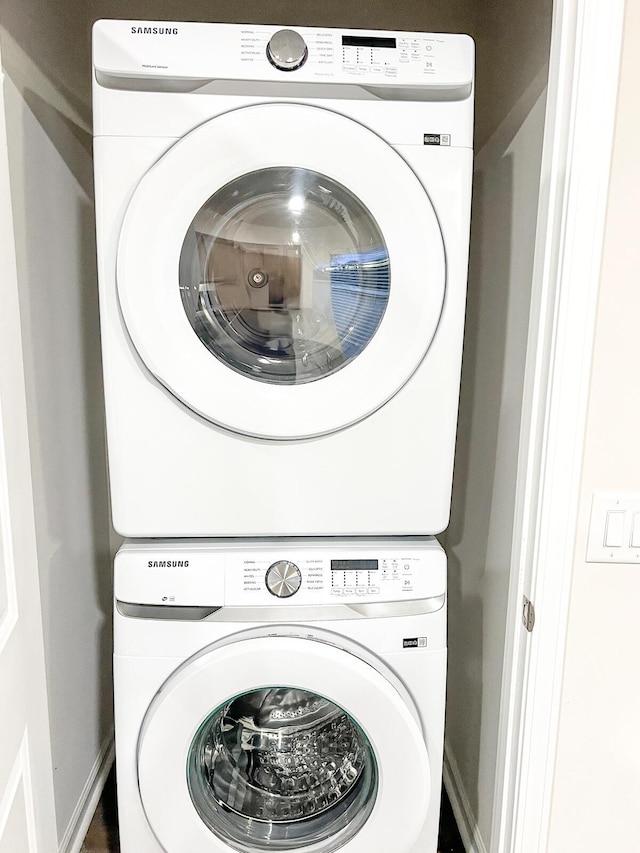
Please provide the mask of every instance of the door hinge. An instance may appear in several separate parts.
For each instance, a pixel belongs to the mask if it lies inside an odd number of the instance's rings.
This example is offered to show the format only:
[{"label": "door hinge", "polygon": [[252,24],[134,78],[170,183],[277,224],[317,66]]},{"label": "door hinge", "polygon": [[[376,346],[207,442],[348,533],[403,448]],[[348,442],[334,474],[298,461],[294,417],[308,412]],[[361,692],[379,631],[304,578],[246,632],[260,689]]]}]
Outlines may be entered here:
[{"label": "door hinge", "polygon": [[522,621],[524,626],[528,632],[532,632],[535,624],[535,608],[532,602],[525,596],[523,596],[522,611]]}]

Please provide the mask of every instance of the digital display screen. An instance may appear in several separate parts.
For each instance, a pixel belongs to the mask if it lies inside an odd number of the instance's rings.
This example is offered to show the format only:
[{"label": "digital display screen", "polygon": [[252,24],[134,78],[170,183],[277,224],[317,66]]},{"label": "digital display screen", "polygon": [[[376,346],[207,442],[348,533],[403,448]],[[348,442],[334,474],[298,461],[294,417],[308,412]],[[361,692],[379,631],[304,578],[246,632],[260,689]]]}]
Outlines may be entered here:
[{"label": "digital display screen", "polygon": [[378,570],[378,559],[331,559],[331,571],[373,571]]},{"label": "digital display screen", "polygon": [[342,46],[378,48],[396,48],[396,39],[392,37],[346,36],[342,36]]}]

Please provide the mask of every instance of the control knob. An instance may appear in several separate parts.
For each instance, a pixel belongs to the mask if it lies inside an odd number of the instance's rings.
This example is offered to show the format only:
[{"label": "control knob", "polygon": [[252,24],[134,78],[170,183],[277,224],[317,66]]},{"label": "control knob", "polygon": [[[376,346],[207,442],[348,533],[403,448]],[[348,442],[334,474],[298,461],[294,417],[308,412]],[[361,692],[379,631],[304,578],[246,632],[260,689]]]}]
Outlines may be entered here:
[{"label": "control knob", "polygon": [[287,598],[295,594],[300,587],[302,578],[299,568],[292,562],[285,560],[279,560],[271,565],[267,570],[265,580],[267,588],[272,595],[281,598]]},{"label": "control knob", "polygon": [[303,38],[296,31],[284,29],[275,33],[268,43],[266,51],[269,62],[278,69],[284,71],[292,71],[302,66],[306,61],[308,54],[308,48]]}]

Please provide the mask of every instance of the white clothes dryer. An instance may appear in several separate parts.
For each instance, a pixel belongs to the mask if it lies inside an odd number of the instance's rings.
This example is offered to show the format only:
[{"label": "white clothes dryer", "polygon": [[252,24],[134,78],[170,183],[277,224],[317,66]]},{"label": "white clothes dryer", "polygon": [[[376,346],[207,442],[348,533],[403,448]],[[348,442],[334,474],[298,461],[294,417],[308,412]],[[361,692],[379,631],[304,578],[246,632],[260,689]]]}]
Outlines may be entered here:
[{"label": "white clothes dryer", "polygon": [[468,36],[255,26],[108,20],[95,24],[93,45],[96,207],[109,460],[114,525],[125,536],[171,537],[436,533],[448,523],[465,300],[472,162],[474,44]]},{"label": "white clothes dryer", "polygon": [[443,749],[446,658],[446,559],[435,539],[395,539],[224,541],[126,542],[115,559],[115,651],[114,660],[118,799],[121,853],[252,853],[288,851],[311,853],[436,853]]}]

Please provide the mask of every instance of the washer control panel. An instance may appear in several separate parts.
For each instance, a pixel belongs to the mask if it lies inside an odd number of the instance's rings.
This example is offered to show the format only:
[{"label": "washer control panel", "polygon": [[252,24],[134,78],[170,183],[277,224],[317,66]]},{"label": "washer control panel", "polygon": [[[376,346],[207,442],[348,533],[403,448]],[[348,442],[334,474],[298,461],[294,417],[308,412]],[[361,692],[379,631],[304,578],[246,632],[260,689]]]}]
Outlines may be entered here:
[{"label": "washer control panel", "polygon": [[240,555],[229,555],[225,572],[225,598],[227,604],[274,604],[274,598],[295,598],[296,604],[367,603],[422,598],[443,594],[446,584],[446,569],[444,557],[440,561],[434,553],[423,554],[409,550],[385,551],[380,552],[356,553],[335,551],[326,553],[309,551],[285,552],[274,561],[273,555],[256,553]]},{"label": "washer control panel", "polygon": [[433,537],[344,539],[328,537],[324,540],[205,540],[169,541],[159,544],[155,541],[128,541],[115,556],[115,593],[118,600],[125,603],[176,606],[250,606],[278,607],[290,602],[295,606],[361,605],[438,597],[446,593],[446,555]]}]

